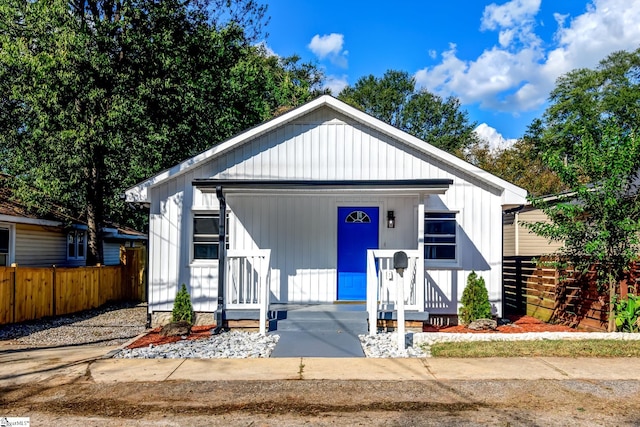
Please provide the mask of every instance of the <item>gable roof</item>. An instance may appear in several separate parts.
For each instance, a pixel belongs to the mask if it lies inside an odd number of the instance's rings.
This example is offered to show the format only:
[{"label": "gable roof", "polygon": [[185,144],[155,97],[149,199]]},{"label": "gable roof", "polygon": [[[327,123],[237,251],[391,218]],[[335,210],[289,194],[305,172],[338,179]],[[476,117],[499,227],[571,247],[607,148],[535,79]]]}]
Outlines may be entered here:
[{"label": "gable roof", "polygon": [[125,195],[126,201],[140,203],[150,203],[148,190],[153,187],[159,185],[235,148],[275,129],[323,107],[328,107],[372,129],[390,137],[420,152],[424,153],[465,174],[472,176],[492,187],[502,191],[502,205],[518,205],[526,202],[526,191],[459,158],[424,141],[367,114],[329,95],[323,95],[299,107],[237,135],[140,183],[126,190]]}]

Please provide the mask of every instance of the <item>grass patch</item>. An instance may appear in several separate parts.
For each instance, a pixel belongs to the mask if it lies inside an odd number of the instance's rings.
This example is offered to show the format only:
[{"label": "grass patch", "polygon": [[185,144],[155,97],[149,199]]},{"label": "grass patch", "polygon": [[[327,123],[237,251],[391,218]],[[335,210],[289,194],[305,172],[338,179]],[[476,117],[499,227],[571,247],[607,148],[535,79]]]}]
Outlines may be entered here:
[{"label": "grass patch", "polygon": [[509,341],[437,343],[431,346],[430,350],[432,357],[448,358],[515,357],[640,357],[640,341],[604,340],[544,340],[542,341]]}]

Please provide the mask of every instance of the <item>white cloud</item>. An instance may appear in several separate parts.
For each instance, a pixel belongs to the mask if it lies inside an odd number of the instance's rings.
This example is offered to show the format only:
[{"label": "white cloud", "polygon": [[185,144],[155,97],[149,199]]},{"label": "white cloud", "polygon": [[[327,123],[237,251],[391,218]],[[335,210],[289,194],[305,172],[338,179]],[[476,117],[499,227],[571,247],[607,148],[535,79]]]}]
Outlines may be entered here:
[{"label": "white cloud", "polygon": [[[571,67],[570,69],[581,67],[593,67],[602,59],[612,52],[620,50],[632,50],[637,48],[640,42],[640,2],[621,0],[596,0],[587,7],[587,12],[570,21],[568,26],[561,25],[556,35],[558,47],[551,52],[555,54],[554,59],[564,62]],[[551,59],[544,65],[553,65]]]},{"label": "white cloud", "polygon": [[482,139],[487,141],[491,150],[503,150],[510,147],[517,142],[517,139],[507,139],[502,136],[496,129],[490,126],[485,123],[482,123],[474,130],[477,135]]},{"label": "white cloud", "polygon": [[337,76],[330,75],[326,76],[323,88],[329,89],[332,95],[336,96],[348,85],[347,76],[345,75],[339,77]]},{"label": "white cloud", "polygon": [[342,50],[344,40],[344,36],[341,34],[332,33],[332,34],[320,36],[318,34],[313,37],[308,47],[313,53],[321,59],[325,58],[328,54],[339,54]]},{"label": "white cloud", "polygon": [[541,0],[514,0],[502,5],[490,4],[485,8],[481,22],[481,29],[493,30],[505,27],[514,27],[525,21],[529,20],[539,12]]},{"label": "white cloud", "polygon": [[592,0],[583,14],[572,18],[566,15],[554,14],[558,28],[551,47],[544,50],[542,41],[535,33],[536,24],[535,20],[540,8],[540,0],[513,0],[501,5],[492,4],[486,7],[481,20],[480,30],[498,31],[497,43],[483,52],[477,58],[469,60],[458,58],[454,43],[442,55],[442,60],[439,64],[419,70],[415,76],[418,85],[443,96],[457,95],[463,104],[479,103],[482,108],[516,113],[540,108],[545,102],[558,77],[576,68],[584,67],[593,68],[610,53],[619,50],[633,50],[637,48],[640,37],[640,2],[624,0]]},{"label": "white cloud", "polygon": [[332,33],[330,34],[321,36],[317,33],[311,40],[307,47],[321,60],[327,58],[335,65],[343,68],[347,68],[348,64],[347,58],[349,51],[343,50],[344,38],[343,34]]}]

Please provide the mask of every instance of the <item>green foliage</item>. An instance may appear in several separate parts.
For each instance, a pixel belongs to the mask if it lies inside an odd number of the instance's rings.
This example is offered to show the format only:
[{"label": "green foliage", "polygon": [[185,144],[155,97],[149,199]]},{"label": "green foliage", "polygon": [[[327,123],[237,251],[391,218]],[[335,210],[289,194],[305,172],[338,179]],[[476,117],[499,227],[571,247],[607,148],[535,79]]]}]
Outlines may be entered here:
[{"label": "green foliage", "polygon": [[461,300],[462,307],[459,310],[459,315],[460,321],[464,326],[474,321],[480,319],[486,319],[492,317],[491,307],[484,279],[473,272],[468,277],[467,284],[463,292]]},{"label": "green foliage", "polygon": [[461,110],[459,100],[452,97],[444,99],[425,90],[416,90],[415,81],[407,72],[388,70],[380,80],[372,75],[360,78],[353,87],[347,87],[337,96],[342,100],[385,122],[390,124],[435,146],[451,153],[460,154],[461,150],[477,141],[474,130],[476,123],[470,123],[466,112]]},{"label": "green foliage", "polygon": [[281,106],[295,107],[312,96],[322,74],[309,64],[300,64],[297,58],[275,58],[254,43],[261,38],[266,9],[255,0],[150,0],[114,1],[88,0],[72,2],[66,0],[34,1],[8,0],[0,4],[0,171],[15,176],[21,201],[38,207],[40,195],[46,195],[75,217],[86,220],[89,226],[89,263],[100,262],[101,254],[97,238],[100,227],[111,222],[140,227],[143,216],[119,197],[125,189],[242,131],[274,116]]},{"label": "green foliage", "polygon": [[615,323],[618,331],[623,332],[640,332],[640,297],[632,294],[629,294],[627,298],[616,301],[615,306]]},{"label": "green foliage", "polygon": [[177,292],[172,313],[172,321],[175,322],[181,321],[185,321],[191,324],[193,323],[194,317],[193,307],[191,302],[190,295],[186,288],[186,284],[182,284],[180,290]]},{"label": "green foliage", "polygon": [[640,48],[633,53],[617,52],[605,59],[596,70],[581,69],[573,71],[560,78],[556,88],[551,95],[551,103],[542,120],[534,123],[534,129],[545,163],[557,175],[569,191],[552,199],[532,198],[532,206],[541,208],[552,222],[528,224],[530,229],[541,236],[565,243],[559,253],[581,272],[587,271],[590,265],[597,265],[597,282],[601,288],[608,287],[610,304],[609,315],[609,331],[614,329],[614,306],[616,287],[630,263],[639,252],[640,214],[640,142],[637,117],[640,112]]},{"label": "green foliage", "polygon": [[571,190],[552,200],[532,198],[533,206],[541,208],[550,219],[549,223],[535,223],[526,225],[534,232],[551,240],[565,242],[560,253],[581,271],[586,271],[591,264],[598,263],[597,280],[602,286],[618,283],[629,264],[639,252],[640,212],[638,185],[640,166],[640,139],[634,134],[627,134],[611,126],[599,141],[594,140],[588,133],[575,145],[572,159],[563,159],[555,153],[546,153],[546,158],[550,166]]},{"label": "green foliage", "polygon": [[525,138],[518,140],[513,146],[499,150],[492,150],[486,141],[481,141],[468,147],[464,153],[465,160],[503,179],[527,190],[529,194],[537,196],[552,194],[565,190],[566,186],[561,182],[557,174],[545,164],[534,142],[525,136]]},{"label": "green foliage", "polygon": [[607,132],[607,128],[613,125],[625,134],[633,132],[638,129],[640,113],[640,48],[632,52],[618,51],[603,59],[596,69],[576,69],[560,77],[557,81],[555,89],[550,93],[550,107],[545,111],[542,122],[535,122],[531,130],[539,136],[540,147],[543,152],[559,152],[561,157],[572,157],[575,151],[580,151],[583,137],[587,137],[598,145]]}]

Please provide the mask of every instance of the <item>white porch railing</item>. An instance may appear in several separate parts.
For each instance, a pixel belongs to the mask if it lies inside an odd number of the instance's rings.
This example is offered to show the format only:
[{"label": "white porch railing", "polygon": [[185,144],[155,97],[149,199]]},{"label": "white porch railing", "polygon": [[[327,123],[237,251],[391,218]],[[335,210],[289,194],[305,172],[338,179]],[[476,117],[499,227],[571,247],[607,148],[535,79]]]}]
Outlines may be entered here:
[{"label": "white porch railing", "polygon": [[404,305],[404,310],[424,311],[424,266],[422,250],[401,250],[408,255],[408,267],[401,278],[394,268],[393,263],[394,254],[400,250],[387,250],[373,249],[367,251],[367,310],[369,315],[370,335],[376,335],[377,314],[379,310],[390,311],[397,309],[397,298],[398,284],[403,283]]},{"label": "white porch railing", "polygon": [[225,309],[260,309],[260,333],[264,335],[266,331],[267,312],[269,303],[269,282],[268,278],[270,271],[270,249],[263,249],[259,250],[228,250],[226,254],[226,264],[227,268],[225,280]]}]

